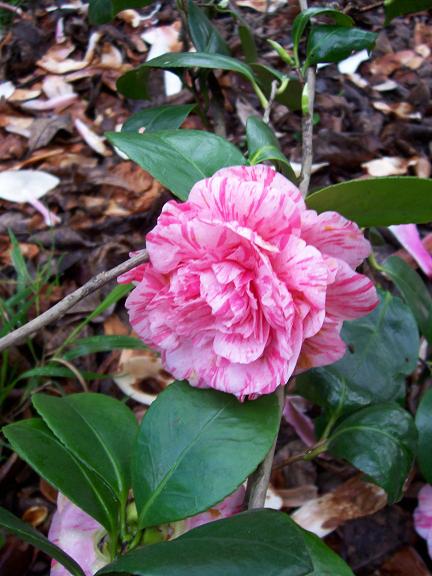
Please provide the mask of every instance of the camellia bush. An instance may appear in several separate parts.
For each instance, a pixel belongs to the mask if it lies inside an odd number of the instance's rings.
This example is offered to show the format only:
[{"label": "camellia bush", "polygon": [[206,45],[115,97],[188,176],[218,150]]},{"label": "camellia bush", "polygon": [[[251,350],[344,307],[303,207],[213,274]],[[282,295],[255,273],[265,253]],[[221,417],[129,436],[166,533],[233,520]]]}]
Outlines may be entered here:
[{"label": "camellia bush", "polygon": [[[347,461],[386,492],[389,504],[399,500],[416,457],[425,479],[432,484],[432,395],[424,395],[416,419],[404,408],[405,378],[416,368],[420,334],[432,344],[432,300],[420,276],[395,256],[378,266],[362,229],[379,226],[404,226],[432,221],[432,187],[430,181],[412,177],[371,178],[344,182],[307,194],[311,166],[315,65],[341,61],[356,51],[373,49],[377,34],[357,28],[351,17],[332,8],[303,6],[292,27],[292,50],[270,41],[286,72],[260,64],[252,32],[227,3],[211,4],[208,11],[191,0],[178,0],[186,37],[195,51],[163,54],[126,73],[118,82],[118,92],[132,99],[150,99],[148,80],[155,68],[175,72],[197,100],[194,104],[145,108],[127,119],[120,132],[107,134],[115,148],[149,172],[178,198],[165,204],[156,226],[146,237],[146,250],[134,255],[118,282],[134,286],[126,301],[132,327],[146,345],[160,353],[165,368],[177,379],[150,406],[139,426],[132,411],[122,402],[101,394],[83,393],[57,397],[37,392],[31,397],[36,417],[7,425],[2,431],[16,453],[60,493],[48,539],[7,511],[0,508],[0,525],[53,557],[52,575],[233,576],[349,576],[352,569],[317,537],[299,527],[288,514],[263,508],[287,386],[322,409],[315,423],[318,441],[301,456],[308,461],[325,452]],[[262,108],[262,117],[250,116],[246,126],[247,155],[220,135],[217,119],[221,93],[218,70],[237,73],[250,83]],[[298,179],[268,122],[274,100],[303,113],[303,171]],[[88,17],[98,25],[109,21],[121,10],[146,6],[149,0],[92,0]],[[236,20],[245,60],[235,59],[210,18],[221,11]],[[431,1],[385,0],[386,19],[432,7]],[[397,286],[401,299],[377,285],[358,269],[366,259]],[[193,110],[200,115],[207,131],[179,128]]]}]

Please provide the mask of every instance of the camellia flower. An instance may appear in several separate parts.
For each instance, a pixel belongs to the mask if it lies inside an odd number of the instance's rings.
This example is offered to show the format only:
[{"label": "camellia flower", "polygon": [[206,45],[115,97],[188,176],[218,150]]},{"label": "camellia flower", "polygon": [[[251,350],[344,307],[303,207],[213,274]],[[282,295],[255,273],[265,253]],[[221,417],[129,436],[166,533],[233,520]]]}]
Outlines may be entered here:
[{"label": "camellia flower", "polygon": [[414,513],[414,522],[415,528],[418,534],[427,541],[428,549],[430,557],[432,558],[432,485],[425,485],[420,491],[418,495],[418,500],[419,504]]},{"label": "camellia flower", "polygon": [[[107,535],[105,529],[95,520],[59,492],[57,502],[57,510],[54,514],[48,536],[50,540],[75,560],[81,567],[87,576],[93,576],[97,571],[110,562],[109,556],[101,551],[103,540]],[[220,519],[229,517],[242,511],[245,492],[244,486],[240,486],[236,491],[221,502],[207,511],[192,517],[157,528],[157,536],[156,541],[170,540],[198,526]],[[52,560],[51,576],[69,576],[68,570],[55,560]]]},{"label": "camellia flower", "polygon": [[146,236],[150,261],[121,276],[119,282],[138,281],[126,304],[132,326],[145,343],[160,352],[165,368],[178,379],[187,379],[195,387],[209,387],[234,394],[240,398],[265,394],[286,383],[293,372],[333,363],[344,355],[346,347],[339,335],[343,321],[361,317],[371,312],[378,302],[373,283],[365,276],[354,271],[370,252],[370,246],[357,225],[334,212],[317,213],[307,209],[299,191],[291,182],[268,166],[260,165],[252,167],[239,166],[220,170],[213,177],[196,182],[186,203],[171,201],[165,204],[156,227]]}]

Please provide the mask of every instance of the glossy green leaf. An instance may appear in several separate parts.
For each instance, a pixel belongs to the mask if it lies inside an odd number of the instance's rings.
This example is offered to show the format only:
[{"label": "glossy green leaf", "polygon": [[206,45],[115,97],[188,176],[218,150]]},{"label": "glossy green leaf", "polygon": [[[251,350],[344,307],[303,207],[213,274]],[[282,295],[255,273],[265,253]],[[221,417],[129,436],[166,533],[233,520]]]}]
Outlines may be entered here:
[{"label": "glossy green leaf", "polygon": [[146,134],[124,133],[108,133],[107,138],[131,159],[147,171],[183,201],[187,198],[192,187],[197,181],[212,176],[219,168],[245,164],[246,160],[236,147],[224,139],[208,132],[193,130],[170,130]]},{"label": "glossy green leaf", "polygon": [[117,510],[117,504],[111,492],[97,475],[80,463],[52,433],[42,420],[35,418],[20,421],[6,426],[2,430],[14,450],[24,460],[41,476],[101,524],[110,532],[116,522]]},{"label": "glossy green leaf", "polygon": [[21,540],[30,544],[42,551],[50,557],[55,559],[63,566],[74,576],[85,576],[84,572],[78,564],[67,554],[57,546],[51,542],[41,533],[28,524],[19,519],[4,508],[0,507],[0,527],[5,529],[7,533],[18,536]]},{"label": "glossy green leaf", "polygon": [[152,68],[160,68],[173,71],[192,68],[217,69],[232,71],[240,74],[250,81],[251,83],[255,83],[253,72],[250,66],[234,58],[220,54],[214,54],[199,52],[194,53],[168,53],[148,61],[143,64],[136,69],[126,73],[118,80],[117,85],[118,90],[125,95],[131,98],[142,99],[148,98],[147,86],[148,70]]},{"label": "glossy green leaf", "polygon": [[386,25],[395,17],[413,13],[421,11],[428,10],[432,9],[432,0],[385,0],[384,5],[385,12],[386,18]]},{"label": "glossy green leaf", "polygon": [[76,340],[73,347],[61,356],[66,360],[73,360],[79,357],[101,352],[109,352],[115,349],[144,349],[146,347],[142,341],[136,337],[123,335],[99,335]]},{"label": "glossy green leaf", "polygon": [[238,25],[238,32],[242,48],[246,63],[252,63],[257,61],[258,57],[258,52],[253,33],[250,28],[250,27],[244,24]]},{"label": "glossy green leaf", "polygon": [[230,51],[228,45],[219,33],[217,29],[211,22],[205,13],[203,9],[198,7],[192,0],[189,0],[187,12],[188,14],[188,25],[193,44],[198,52],[209,53],[216,53],[230,56]]},{"label": "glossy green leaf", "polygon": [[387,492],[390,504],[401,498],[404,483],[413,463],[417,440],[417,433],[413,419],[409,413],[396,404],[388,403],[371,406],[354,413],[345,419],[334,431],[329,441],[328,449],[335,456],[346,460],[369,476],[373,481]]},{"label": "glossy green leaf", "polygon": [[173,541],[145,547],[135,550],[100,570],[96,575],[123,574],[142,576],[311,576],[353,576],[352,572],[345,562],[332,551],[315,535],[302,529],[285,513],[271,510],[259,510],[246,512],[230,518],[210,523],[194,529]]},{"label": "glossy green leaf", "polygon": [[307,197],[308,208],[313,209],[320,213],[329,210],[334,210],[363,227],[372,226],[387,226],[396,224],[425,223],[432,220],[432,180],[413,177],[388,177],[348,181],[327,187]]},{"label": "glossy green leaf", "polygon": [[138,132],[140,129],[145,128],[146,133],[162,130],[176,129],[179,128],[187,117],[195,107],[195,104],[189,104],[187,105],[169,105],[152,108],[147,108],[139,111],[132,115],[124,124],[122,128],[122,132]]},{"label": "glossy green leaf", "polygon": [[399,291],[410,308],[417,322],[421,332],[426,337],[430,344],[432,344],[432,298],[427,288],[420,275],[401,259],[396,256],[391,256],[384,262],[383,267],[384,271],[391,279],[395,284]]},{"label": "glossy green leaf", "polygon": [[252,166],[267,161],[273,161],[282,172],[295,182],[297,178],[288,160],[282,152],[280,148],[279,143],[274,133],[269,126],[258,117],[252,116],[248,118],[246,128],[248,149],[249,153],[249,161]]},{"label": "glossy green leaf", "polygon": [[314,369],[297,377],[297,389],[299,393],[317,404],[327,409],[330,413],[339,415],[373,404],[398,400],[404,397],[405,377],[415,370],[419,348],[419,337],[416,322],[411,312],[404,302],[388,293],[381,294],[381,303],[371,314],[358,320],[345,322],[341,335],[348,347],[346,354],[341,360],[327,367]]},{"label": "glossy green leaf", "polygon": [[145,416],[138,436],[134,459],[132,476],[140,526],[145,527],[157,525],[194,515],[209,508],[234,491],[256,468],[272,445],[279,426],[277,398],[273,395],[263,396],[257,400],[241,403],[233,395],[221,393],[214,390],[204,390],[193,388],[186,382],[175,382],[164,391],[151,406]]},{"label": "glossy green leaf", "polygon": [[305,67],[320,63],[339,62],[351,55],[353,51],[359,51],[365,49],[372,50],[376,42],[377,34],[359,28],[321,25],[312,27],[308,37],[307,52]]},{"label": "glossy green leaf", "polygon": [[118,12],[128,9],[139,8],[146,6],[152,3],[152,0],[90,0],[89,5],[89,18],[91,23],[98,24],[103,24],[112,20]]},{"label": "glossy green leaf", "polygon": [[299,44],[305,30],[311,19],[321,15],[330,17],[340,26],[350,27],[354,25],[354,21],[351,17],[332,8],[320,7],[314,7],[301,11],[294,21],[292,29],[292,34],[294,49],[294,53],[298,68],[300,67],[299,52]]},{"label": "glossy green leaf", "polygon": [[138,426],[134,415],[125,404],[104,394],[88,393],[79,393],[65,396],[61,398],[43,394],[34,394],[32,400],[34,407],[54,434],[75,457],[100,476],[101,480],[107,484],[120,501],[126,500],[130,486],[130,476],[132,449],[138,430]]},{"label": "glossy green leaf", "polygon": [[418,432],[418,445],[417,456],[420,469],[426,481],[431,484],[432,482],[432,391],[430,388],[422,397],[416,413],[415,420]]}]

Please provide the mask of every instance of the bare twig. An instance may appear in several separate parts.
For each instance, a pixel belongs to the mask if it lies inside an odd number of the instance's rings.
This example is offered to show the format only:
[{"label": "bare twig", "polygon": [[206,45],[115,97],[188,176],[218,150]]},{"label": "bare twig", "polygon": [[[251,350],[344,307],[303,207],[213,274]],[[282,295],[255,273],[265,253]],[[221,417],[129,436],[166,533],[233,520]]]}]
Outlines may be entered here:
[{"label": "bare twig", "polygon": [[81,287],[67,296],[51,308],[31,321],[0,339],[0,352],[11,346],[19,343],[30,336],[61,317],[64,313],[90,294],[96,291],[120,275],[145,262],[149,259],[147,251],[143,250],[138,254],[134,256],[127,261],[107,271],[101,273],[94,277]]},{"label": "bare twig", "polygon": [[345,13],[355,12],[360,13],[364,13],[380,8],[384,5],[384,0],[380,0],[369,5],[362,7],[358,7],[350,3],[346,9],[342,11]]},{"label": "bare twig", "polygon": [[268,103],[265,109],[263,117],[263,121],[267,124],[269,124],[270,120],[270,115],[272,106],[277,93],[278,86],[278,82],[277,80],[273,80],[271,84],[271,92],[269,98]]},{"label": "bare twig", "polygon": [[0,9],[8,11],[14,13],[15,15],[22,16],[23,12],[22,9],[16,6],[9,4],[5,2],[0,2]]},{"label": "bare twig", "polygon": [[302,128],[302,170],[300,183],[299,187],[304,198],[306,196],[309,188],[313,158],[313,120],[315,96],[315,69],[311,67],[307,69],[306,79],[308,102],[308,109],[303,113]]},{"label": "bare twig", "polygon": [[[271,448],[263,461],[252,475],[248,478],[247,495],[247,505],[248,509],[262,508],[264,505],[269,484],[277,438],[275,440]],[[285,398],[285,386],[280,386],[276,392],[279,404],[279,413],[281,419]]]},{"label": "bare twig", "polygon": [[[303,115],[302,133],[303,137],[302,171],[300,187],[303,196],[306,196],[309,187],[312,163],[313,151],[312,143],[313,131],[313,118],[315,94],[315,71],[312,67],[307,70],[308,102],[308,108],[307,113]],[[264,506],[271,474],[276,443],[276,438],[274,443],[264,460],[253,474],[248,478],[247,497],[247,509],[260,508]],[[278,398],[280,411],[280,418],[282,417],[285,395],[285,387],[280,386],[276,393]],[[306,10],[308,6],[307,0],[298,0],[302,11]],[[271,104],[265,111],[264,121],[269,117]]]},{"label": "bare twig", "polygon": [[[306,81],[308,101],[308,107],[307,111],[303,113],[302,128],[302,170],[299,187],[304,198],[306,196],[309,188],[313,155],[313,119],[315,96],[315,68],[309,67],[306,74]],[[299,4],[302,11],[308,10],[308,4],[307,0],[299,0]]]}]

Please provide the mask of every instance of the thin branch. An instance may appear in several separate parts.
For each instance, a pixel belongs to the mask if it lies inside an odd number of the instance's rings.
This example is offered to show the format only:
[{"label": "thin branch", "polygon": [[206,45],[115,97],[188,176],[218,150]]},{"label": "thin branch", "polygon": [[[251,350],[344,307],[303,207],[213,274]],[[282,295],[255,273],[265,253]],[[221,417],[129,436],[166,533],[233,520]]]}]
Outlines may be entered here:
[{"label": "thin branch", "polygon": [[0,9],[8,11],[14,13],[15,15],[22,16],[23,12],[22,9],[16,6],[14,6],[5,2],[0,2]]},{"label": "thin branch", "polygon": [[24,340],[51,323],[57,320],[64,315],[66,311],[70,309],[90,294],[96,291],[114,279],[138,265],[148,261],[149,257],[147,251],[143,250],[138,254],[134,256],[127,261],[107,271],[101,273],[94,277],[81,287],[67,296],[51,308],[31,321],[0,339],[0,352]]},{"label": "thin branch", "polygon": [[[252,475],[248,478],[247,493],[247,505],[248,509],[254,509],[264,507],[271,474],[277,439],[276,437],[271,448],[263,461]],[[279,420],[281,419],[285,398],[285,386],[281,386],[277,389],[276,394],[279,404]]]},{"label": "thin branch", "polygon": [[299,187],[304,198],[306,196],[309,188],[313,158],[313,121],[315,97],[315,90],[316,78],[314,68],[310,67],[307,71],[306,77],[306,81],[308,101],[308,109],[303,113],[302,126],[302,170],[300,183]]},{"label": "thin branch", "polygon": [[[309,187],[311,172],[313,152],[312,144],[313,132],[313,118],[315,94],[315,70],[310,67],[307,71],[308,101],[308,108],[307,113],[303,115],[302,130],[303,139],[302,170],[300,189],[305,197]],[[249,477],[246,496],[248,509],[260,508],[264,506],[272,469],[277,438],[263,461],[254,473]],[[281,419],[284,405],[285,395],[285,387],[281,386],[276,392],[279,403],[279,419]],[[298,0],[302,11],[306,10],[308,6],[307,0]],[[265,120],[269,118],[271,104],[265,108]]]},{"label": "thin branch", "polygon": [[270,120],[270,115],[272,106],[275,98],[277,94],[278,85],[278,81],[277,80],[273,80],[271,84],[271,92],[269,98],[268,103],[265,109],[263,117],[263,121],[267,124],[269,124]]}]

